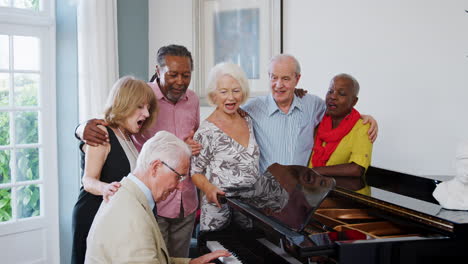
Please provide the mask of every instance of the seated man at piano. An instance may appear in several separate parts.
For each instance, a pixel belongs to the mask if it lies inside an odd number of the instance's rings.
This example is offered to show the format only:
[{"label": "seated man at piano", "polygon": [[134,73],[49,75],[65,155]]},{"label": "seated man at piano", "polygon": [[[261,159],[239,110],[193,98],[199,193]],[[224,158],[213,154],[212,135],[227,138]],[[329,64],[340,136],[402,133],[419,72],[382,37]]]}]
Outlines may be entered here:
[{"label": "seated man at piano", "polygon": [[170,257],[153,211],[155,203],[165,200],[179,185],[187,176],[190,165],[191,150],[184,142],[171,133],[161,130],[145,143],[136,162],[136,168],[128,176],[123,178],[119,191],[114,194],[108,203],[102,203],[95,217],[87,238],[87,247],[85,263],[151,263],[196,264],[209,263],[214,259],[221,257],[229,257],[230,253],[223,250],[213,252],[194,259]]},{"label": "seated man at piano", "polygon": [[309,167],[315,169],[313,170],[322,175],[334,177],[338,186],[355,191],[359,193],[369,195],[370,193],[370,187],[366,184],[365,173],[371,162],[372,148],[372,143],[368,136],[369,124],[363,124],[360,113],[354,107],[358,100],[358,95],[360,87],[358,81],[350,75],[346,74],[339,74],[334,77],[331,82],[326,97],[326,112],[316,132],[314,145],[309,163]]}]

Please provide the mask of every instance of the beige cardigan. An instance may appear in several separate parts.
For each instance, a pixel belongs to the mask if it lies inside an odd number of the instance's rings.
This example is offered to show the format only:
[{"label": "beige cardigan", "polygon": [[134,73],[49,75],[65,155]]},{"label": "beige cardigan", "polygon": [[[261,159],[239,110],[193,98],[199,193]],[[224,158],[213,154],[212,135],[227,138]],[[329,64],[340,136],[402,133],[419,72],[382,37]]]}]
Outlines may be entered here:
[{"label": "beige cardigan", "polygon": [[144,194],[137,185],[126,177],[121,180],[121,187],[115,194],[108,203],[104,202],[101,205],[96,215],[87,238],[87,250],[85,263],[159,263],[164,264],[168,263],[179,264],[183,264],[187,263],[191,260],[187,258],[170,258],[163,238],[148,202]]}]

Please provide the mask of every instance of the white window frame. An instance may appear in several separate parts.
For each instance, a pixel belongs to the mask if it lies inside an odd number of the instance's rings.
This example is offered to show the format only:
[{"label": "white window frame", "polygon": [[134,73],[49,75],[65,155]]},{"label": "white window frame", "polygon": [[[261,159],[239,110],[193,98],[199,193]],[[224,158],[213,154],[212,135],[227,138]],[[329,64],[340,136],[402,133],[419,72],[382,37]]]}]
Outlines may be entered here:
[{"label": "white window frame", "polygon": [[[16,201],[13,192],[11,201],[12,205],[12,221],[0,222],[0,237],[31,231],[43,229],[47,234],[42,242],[46,243],[44,255],[47,258],[39,262],[59,263],[59,226],[58,213],[59,209],[58,180],[56,116],[55,59],[56,48],[55,25],[55,0],[41,0],[40,11],[36,11],[9,7],[0,7],[0,34],[19,36],[31,36],[40,38],[40,81],[38,93],[38,106],[30,107],[6,107],[1,110],[23,110],[30,109],[38,112],[39,129],[38,134],[38,144],[28,144],[28,146],[37,146],[39,150],[39,179],[27,183],[29,184],[41,184],[40,199],[40,215],[35,217],[20,219],[13,218],[16,212],[13,205]],[[0,185],[3,187],[18,186],[14,183]],[[15,252],[3,252],[7,254],[21,253],[21,251]],[[9,162],[15,162],[11,153]],[[14,127],[10,128],[10,133],[14,133]],[[10,142],[10,146],[14,146],[15,142]],[[11,64],[8,71],[13,71]],[[10,89],[10,100],[13,95]],[[13,152],[15,148],[9,148]],[[20,185],[25,185],[22,181]]]},{"label": "white window frame", "polygon": [[55,1],[51,0],[40,0],[41,2],[40,11],[35,11],[27,9],[23,9],[11,7],[0,7],[0,23],[15,24],[19,25],[40,26],[53,26],[55,29]]}]

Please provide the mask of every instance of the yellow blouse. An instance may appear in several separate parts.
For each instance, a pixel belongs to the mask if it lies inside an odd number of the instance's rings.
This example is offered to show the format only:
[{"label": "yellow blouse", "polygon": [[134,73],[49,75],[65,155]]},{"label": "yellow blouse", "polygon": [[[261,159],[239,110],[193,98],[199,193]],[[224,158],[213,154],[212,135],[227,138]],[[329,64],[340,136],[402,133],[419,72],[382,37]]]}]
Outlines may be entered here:
[{"label": "yellow blouse", "polygon": [[[364,125],[361,119],[359,119],[354,126],[350,132],[344,137],[342,139],[335,150],[330,157],[325,166],[327,166],[350,163],[353,162],[365,168],[365,171],[370,166],[372,153],[372,143],[369,139],[367,133],[370,125],[368,124]],[[361,189],[356,191],[356,192],[367,195],[370,195],[370,188],[367,184],[365,180],[365,173],[364,176],[364,181],[367,185]],[[311,158],[309,162],[309,167],[312,168]]]}]

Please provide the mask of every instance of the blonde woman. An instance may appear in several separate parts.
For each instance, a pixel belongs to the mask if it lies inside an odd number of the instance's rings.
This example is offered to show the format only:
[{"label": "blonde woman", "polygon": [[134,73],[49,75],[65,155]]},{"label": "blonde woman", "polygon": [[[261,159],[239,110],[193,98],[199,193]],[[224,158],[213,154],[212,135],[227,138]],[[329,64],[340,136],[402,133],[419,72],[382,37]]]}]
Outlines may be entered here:
[{"label": "blonde woman", "polygon": [[82,149],[82,167],[83,173],[81,190],[73,211],[73,238],[72,263],[84,263],[86,248],[86,239],[94,217],[102,201],[107,201],[120,187],[119,181],[134,168],[138,153],[129,136],[139,132],[150,126],[157,116],[157,101],[153,91],[144,81],[137,80],[132,77],[127,76],[120,79],[114,84],[107,101],[104,113],[104,120],[108,123],[108,127],[100,126],[100,128],[108,134],[109,144],[94,146],[84,145]]}]

